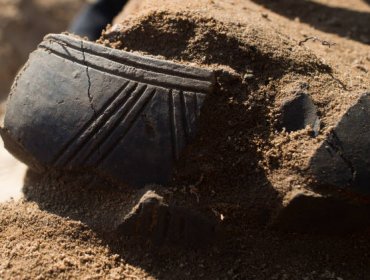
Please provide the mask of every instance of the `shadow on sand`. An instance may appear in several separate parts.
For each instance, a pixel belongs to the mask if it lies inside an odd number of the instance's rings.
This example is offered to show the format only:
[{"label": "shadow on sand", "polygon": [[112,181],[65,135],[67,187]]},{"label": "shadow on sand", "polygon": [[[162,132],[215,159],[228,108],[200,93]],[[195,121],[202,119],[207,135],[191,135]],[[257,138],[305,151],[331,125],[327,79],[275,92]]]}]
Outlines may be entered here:
[{"label": "shadow on sand", "polygon": [[[370,13],[366,12],[363,12],[336,7],[330,7],[313,1],[297,0],[282,0],[278,1],[270,0],[252,0],[252,1],[265,7],[270,10],[293,20],[297,18],[302,22],[306,23],[319,30],[355,40],[366,44],[370,44]],[[370,1],[366,0],[369,4]]]}]

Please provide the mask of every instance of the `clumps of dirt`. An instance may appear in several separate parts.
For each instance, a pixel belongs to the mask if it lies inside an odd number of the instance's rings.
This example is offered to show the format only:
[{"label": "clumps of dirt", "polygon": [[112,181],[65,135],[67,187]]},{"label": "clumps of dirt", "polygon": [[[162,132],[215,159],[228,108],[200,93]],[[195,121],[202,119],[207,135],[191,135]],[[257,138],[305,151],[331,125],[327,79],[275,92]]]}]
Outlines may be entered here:
[{"label": "clumps of dirt", "polygon": [[369,273],[369,245],[366,241],[366,233],[362,236],[351,236],[351,238],[305,236],[292,234],[272,234],[271,231],[246,229],[243,238],[235,237],[228,239],[225,248],[211,248],[205,251],[161,250],[149,250],[145,244],[128,250],[126,242],[116,238],[108,249],[100,237],[84,224],[40,210],[34,202],[12,201],[0,205],[0,279],[175,279],[243,279],[248,276],[257,279],[336,279],[365,279]]},{"label": "clumps of dirt", "polygon": [[[309,73],[315,71],[330,72],[331,68],[321,62],[310,52],[300,50],[284,35],[279,32],[251,25],[245,26],[238,24],[221,22],[211,17],[207,17],[193,12],[180,12],[174,13],[159,10],[151,12],[139,17],[108,27],[97,42],[113,48],[140,52],[145,54],[158,56],[183,63],[191,62],[216,69],[220,66],[227,66],[239,73],[246,73],[251,70],[256,70],[255,78],[261,78],[259,74],[268,71],[265,75],[277,78],[287,72],[296,72]],[[271,67],[265,67],[267,62]]]},{"label": "clumps of dirt", "polygon": [[132,266],[126,263],[117,255],[113,254],[91,230],[84,224],[41,211],[36,204],[22,201],[0,204],[0,279],[68,279],[72,278],[85,279],[152,279],[144,270]]},{"label": "clumps of dirt", "polygon": [[[113,48],[136,52],[186,64],[193,64],[215,70],[218,88],[207,99],[202,111],[198,136],[194,143],[185,150],[176,170],[169,197],[179,203],[187,203],[195,207],[206,209],[224,217],[223,222],[233,224],[268,224],[272,214],[280,206],[285,195],[293,190],[310,188],[311,179],[307,170],[309,166],[309,159],[344,113],[356,100],[361,92],[354,89],[349,90],[342,78],[342,70],[334,67],[318,58],[312,51],[271,25],[260,24],[261,19],[253,24],[244,22],[225,22],[193,12],[150,11],[139,16],[108,27],[97,42]],[[278,131],[277,125],[279,118],[281,103],[303,90],[310,96],[316,106],[321,121],[321,125],[318,136],[314,138],[311,127],[292,132]],[[193,187],[201,179],[201,183]]]}]

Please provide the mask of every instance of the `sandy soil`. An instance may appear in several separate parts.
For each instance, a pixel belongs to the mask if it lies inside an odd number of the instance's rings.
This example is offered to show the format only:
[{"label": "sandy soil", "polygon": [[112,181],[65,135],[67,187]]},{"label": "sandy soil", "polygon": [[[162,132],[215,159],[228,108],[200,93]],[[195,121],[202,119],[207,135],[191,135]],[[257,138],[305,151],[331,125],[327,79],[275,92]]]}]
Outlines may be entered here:
[{"label": "sandy soil", "polygon": [[[127,207],[127,201],[133,202],[138,197],[124,188],[116,188],[96,179],[72,174],[29,175],[24,188],[27,201],[11,201],[0,206],[0,278],[74,278],[78,275],[92,278],[123,279],[127,278],[186,279],[370,279],[369,251],[370,247],[369,229],[355,234],[302,234],[275,231],[268,227],[268,223],[289,192],[299,189],[310,190],[310,180],[303,171],[312,152],[339,118],[358,96],[370,88],[369,3],[361,0],[279,1],[256,0],[252,1],[179,1],[157,0],[153,10],[153,1],[135,1],[114,21],[122,26],[106,32],[99,42],[117,48],[139,52],[185,63],[194,63],[217,70],[219,88],[205,106],[200,125],[200,135],[193,145],[187,149],[177,168],[175,180],[162,195],[203,211],[211,211],[224,217],[223,224],[228,229],[222,242],[211,248],[190,251],[180,248],[158,248],[131,242],[113,232],[115,225],[120,222]],[[277,133],[274,128],[277,107],[296,88],[308,83],[311,95],[319,109],[322,120],[321,136],[312,140],[307,129],[291,134]],[[196,195],[187,188],[197,182]],[[300,43],[310,37],[320,38]],[[323,39],[332,45],[322,44]]]},{"label": "sandy soil", "polygon": [[[182,1],[158,0],[154,9],[150,1],[137,1],[127,8],[135,17],[123,21],[120,15],[116,20],[116,25],[106,31],[99,42],[118,49],[123,49],[174,60],[180,63],[193,63],[212,69],[217,72],[219,88],[208,100],[202,113],[198,138],[184,154],[178,165],[173,188],[179,185],[190,185],[202,178],[203,185],[198,188],[198,195],[203,198],[200,208],[227,212],[231,223],[236,224],[242,220],[247,223],[251,221],[264,224],[290,199],[291,193],[311,191],[323,194],[310,175],[310,159],[332,128],[360,95],[369,89],[369,74],[368,45],[344,39],[338,29],[335,35],[315,30],[295,19],[293,23],[278,15],[272,14],[254,2],[234,1],[213,2],[205,1],[189,1],[184,6]],[[279,132],[276,125],[279,117],[279,107],[285,100],[293,97],[294,92],[306,88],[318,109],[321,121],[319,137],[312,137],[309,129],[291,133]],[[362,38],[368,34],[366,16],[359,18],[358,34]],[[289,10],[294,8],[293,2],[284,1]],[[315,6],[312,14],[319,14],[322,9]],[[339,63],[338,56],[339,52],[342,58]],[[177,192],[174,197],[182,196]],[[239,209],[248,209],[247,213]]]},{"label": "sandy soil", "polygon": [[[116,254],[109,250],[99,237],[80,222],[73,221],[40,211],[34,203],[17,202],[11,201],[0,206],[0,237],[1,243],[0,260],[0,279],[145,279],[153,279],[143,270],[132,266],[128,264]],[[14,213],[21,214],[15,217]]]}]

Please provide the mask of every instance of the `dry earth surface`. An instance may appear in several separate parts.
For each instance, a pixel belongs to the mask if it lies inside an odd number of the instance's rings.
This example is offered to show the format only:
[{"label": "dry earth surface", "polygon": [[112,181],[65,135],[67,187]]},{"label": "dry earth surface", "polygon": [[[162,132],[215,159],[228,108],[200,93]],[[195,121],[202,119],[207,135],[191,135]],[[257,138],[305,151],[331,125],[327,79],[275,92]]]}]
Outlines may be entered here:
[{"label": "dry earth surface", "polygon": [[[364,0],[277,1],[259,0],[248,1],[214,0],[184,1],[131,1],[125,11],[114,22],[119,24],[105,32],[99,42],[115,48],[143,53],[187,64],[190,63],[213,69],[218,73],[219,90],[207,102],[202,113],[199,138],[186,151],[177,168],[174,180],[166,191],[156,187],[166,198],[202,211],[210,211],[221,217],[223,225],[228,229],[222,241],[211,248],[190,251],[180,248],[159,248],[131,242],[113,232],[129,207],[137,200],[137,195],[126,189],[107,185],[103,182],[83,176],[68,174],[41,176],[29,174],[24,190],[27,201],[10,201],[0,205],[0,278],[63,279],[69,278],[114,279],[302,279],[370,279],[370,229],[350,234],[307,234],[276,231],[268,227],[270,218],[293,191],[309,191],[312,183],[304,171],[311,153],[330,129],[360,94],[370,89],[370,26],[370,3]],[[322,125],[319,138],[311,138],[309,129],[293,133],[278,133],[273,129],[278,105],[296,89],[308,86],[321,117]],[[0,10],[12,20],[16,15],[8,1],[2,1],[6,8]],[[53,11],[57,14],[68,6],[66,1],[63,5],[54,7]],[[12,49],[23,44],[15,42],[7,47]],[[48,1],[31,1],[43,7]],[[22,38],[25,28],[14,33]],[[1,71],[19,66],[4,67],[1,63]]]}]

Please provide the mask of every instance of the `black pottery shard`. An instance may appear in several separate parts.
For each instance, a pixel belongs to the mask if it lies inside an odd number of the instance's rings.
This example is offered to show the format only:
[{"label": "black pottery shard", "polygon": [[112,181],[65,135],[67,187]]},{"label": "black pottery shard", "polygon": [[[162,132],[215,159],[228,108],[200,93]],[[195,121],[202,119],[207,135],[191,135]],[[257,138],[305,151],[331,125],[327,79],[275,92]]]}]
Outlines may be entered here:
[{"label": "black pottery shard", "polygon": [[46,36],[36,51],[31,54],[28,61],[16,78],[9,96],[4,124],[1,132],[6,148],[21,160],[36,170],[52,169],[93,171],[108,178],[138,187],[151,183],[165,184],[170,178],[172,167],[185,146],[194,136],[197,120],[206,95],[214,89],[214,72],[113,49],[64,34]]},{"label": "black pottery shard", "polygon": [[135,205],[116,230],[118,234],[127,236],[140,237],[145,239],[155,245],[180,245],[188,247],[197,248],[205,247],[215,242],[220,233],[217,229],[217,221],[209,218],[189,208],[165,204],[163,198],[152,191],[148,191],[142,197],[139,202]]},{"label": "black pottery shard", "polygon": [[320,120],[317,114],[317,109],[310,96],[310,95],[304,92],[297,92],[295,96],[291,99],[285,101],[282,105],[280,111],[281,111],[281,115],[278,126],[278,129],[281,130],[285,128],[287,132],[298,131],[296,130],[304,129],[308,125],[312,127],[313,131],[313,136],[317,136],[319,132],[320,126]]},{"label": "black pottery shard", "polygon": [[347,189],[349,191],[353,191],[360,194],[370,195],[370,100],[370,93],[364,93],[358,100],[344,115],[322,144],[315,153],[310,162],[310,168],[319,185],[323,185]]}]

